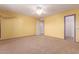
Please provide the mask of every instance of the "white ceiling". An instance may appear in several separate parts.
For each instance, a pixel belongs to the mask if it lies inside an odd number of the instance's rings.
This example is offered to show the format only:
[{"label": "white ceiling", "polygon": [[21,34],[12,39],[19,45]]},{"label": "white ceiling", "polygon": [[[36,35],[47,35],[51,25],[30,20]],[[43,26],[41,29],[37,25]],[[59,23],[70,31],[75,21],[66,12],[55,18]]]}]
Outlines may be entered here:
[{"label": "white ceiling", "polygon": [[[65,10],[74,9],[76,8],[79,9],[79,5],[77,4],[41,4],[43,5],[35,4],[2,4],[1,3],[0,8],[8,10],[15,12],[20,13],[31,16],[42,17],[50,15],[61,12]],[[43,9],[43,13],[40,15],[39,16],[36,12],[38,6],[39,8],[39,6]]]}]

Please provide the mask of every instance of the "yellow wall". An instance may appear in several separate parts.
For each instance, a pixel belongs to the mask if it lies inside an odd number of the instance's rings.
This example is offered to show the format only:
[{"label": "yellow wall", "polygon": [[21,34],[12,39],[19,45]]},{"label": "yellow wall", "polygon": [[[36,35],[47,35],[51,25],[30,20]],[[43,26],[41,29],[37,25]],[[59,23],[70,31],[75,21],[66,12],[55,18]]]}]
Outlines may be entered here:
[{"label": "yellow wall", "polygon": [[[55,37],[64,39],[64,16],[74,14],[76,14],[76,18],[77,26],[79,26],[79,10],[78,9],[76,10],[68,10],[54,15],[45,17],[44,19],[45,23],[45,35]],[[77,33],[77,40],[76,40],[78,43],[79,39],[79,31],[75,32]]]},{"label": "yellow wall", "polygon": [[77,40],[75,41],[79,42],[79,10],[78,10],[77,14],[76,18],[77,16],[76,24],[77,22],[76,26],[77,24],[76,28],[77,28],[76,32],[77,38],[76,36]]},{"label": "yellow wall", "polygon": [[[22,15],[16,14],[12,17],[14,18],[7,19],[1,19],[1,39],[4,39],[13,38],[25,36],[34,35],[36,34],[36,18],[29,16]],[[4,16],[5,16],[5,15],[4,14]],[[10,16],[11,16],[11,15],[10,14]],[[15,16],[16,17],[14,17],[14,16]]]}]

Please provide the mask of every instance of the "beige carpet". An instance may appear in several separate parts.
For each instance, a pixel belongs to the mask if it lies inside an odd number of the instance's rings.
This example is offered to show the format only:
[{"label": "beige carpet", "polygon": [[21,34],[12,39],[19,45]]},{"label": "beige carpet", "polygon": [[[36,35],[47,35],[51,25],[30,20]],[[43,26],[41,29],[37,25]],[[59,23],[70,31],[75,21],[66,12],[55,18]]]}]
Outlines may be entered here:
[{"label": "beige carpet", "polygon": [[75,43],[71,40],[66,40],[52,37],[42,36],[33,36],[29,37],[25,37],[14,39],[0,41],[0,53],[29,53],[33,54],[31,53],[42,54],[47,54],[50,53],[48,54],[53,53],[79,53],[79,43]]}]

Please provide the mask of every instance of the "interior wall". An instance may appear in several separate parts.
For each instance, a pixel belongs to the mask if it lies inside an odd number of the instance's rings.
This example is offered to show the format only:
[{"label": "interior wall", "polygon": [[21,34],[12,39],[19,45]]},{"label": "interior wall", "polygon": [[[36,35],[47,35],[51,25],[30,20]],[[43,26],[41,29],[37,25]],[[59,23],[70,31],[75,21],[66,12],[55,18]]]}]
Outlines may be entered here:
[{"label": "interior wall", "polygon": [[79,9],[77,12],[76,18],[77,18],[76,23],[77,27],[76,25],[76,38],[77,40],[75,41],[79,42]]},{"label": "interior wall", "polygon": [[76,34],[76,41],[79,42],[79,10],[77,9],[73,10],[67,10],[54,15],[48,16],[44,18],[45,26],[45,30],[44,28],[45,34],[45,35],[59,38],[64,39],[64,16],[74,14],[76,14],[76,27],[77,25]]},{"label": "interior wall", "polygon": [[[18,37],[26,36],[35,35],[36,33],[36,18],[34,17],[22,15],[18,14],[15,14],[14,13],[15,17],[8,19],[10,18],[5,19],[7,18],[3,19],[5,18],[1,19],[1,39],[15,38]],[[4,14],[3,16],[5,16]],[[11,15],[10,14],[10,16],[11,16]]]}]

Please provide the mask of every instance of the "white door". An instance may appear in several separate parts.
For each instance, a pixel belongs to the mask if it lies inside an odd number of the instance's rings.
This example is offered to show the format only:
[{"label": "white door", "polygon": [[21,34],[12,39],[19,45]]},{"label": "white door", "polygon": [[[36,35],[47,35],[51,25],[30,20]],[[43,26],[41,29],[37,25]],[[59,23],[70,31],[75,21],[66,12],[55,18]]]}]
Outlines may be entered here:
[{"label": "white door", "polygon": [[36,35],[40,35],[44,34],[44,21],[37,20],[36,25]]},{"label": "white door", "polygon": [[44,21],[40,21],[40,35],[43,35],[44,33]]},{"label": "white door", "polygon": [[70,38],[74,39],[75,35],[74,36],[75,32],[74,30],[75,30],[74,24],[75,26],[74,22],[75,18],[74,20],[74,15],[70,15],[72,16],[66,16],[65,19],[65,38]]}]

